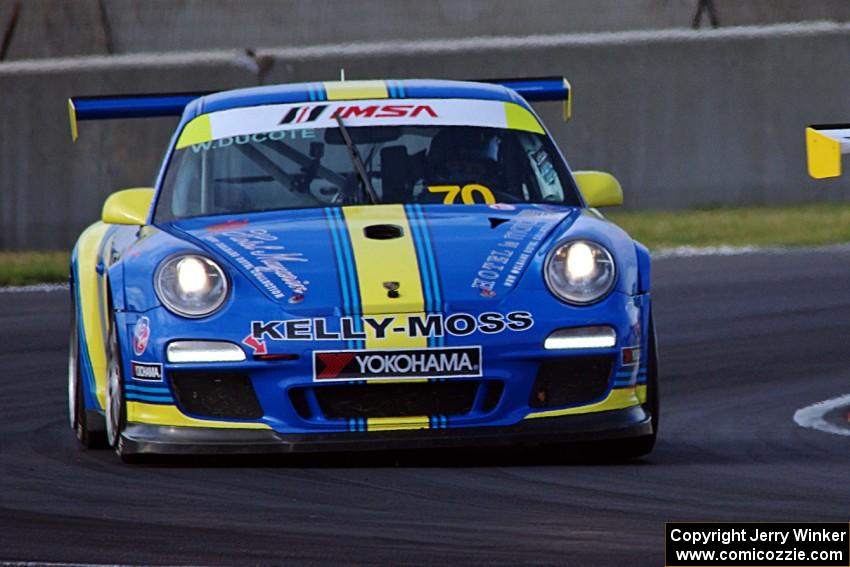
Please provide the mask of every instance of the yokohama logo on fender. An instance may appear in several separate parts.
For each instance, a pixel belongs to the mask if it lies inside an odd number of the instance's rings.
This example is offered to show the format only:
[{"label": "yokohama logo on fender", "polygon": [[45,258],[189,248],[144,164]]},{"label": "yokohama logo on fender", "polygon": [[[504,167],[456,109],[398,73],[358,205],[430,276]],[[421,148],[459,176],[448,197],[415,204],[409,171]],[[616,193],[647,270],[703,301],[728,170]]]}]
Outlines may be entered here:
[{"label": "yokohama logo on fender", "polygon": [[313,351],[314,382],[341,381],[370,379],[439,378],[482,377],[481,346],[455,347],[432,349],[366,350],[331,351]]}]

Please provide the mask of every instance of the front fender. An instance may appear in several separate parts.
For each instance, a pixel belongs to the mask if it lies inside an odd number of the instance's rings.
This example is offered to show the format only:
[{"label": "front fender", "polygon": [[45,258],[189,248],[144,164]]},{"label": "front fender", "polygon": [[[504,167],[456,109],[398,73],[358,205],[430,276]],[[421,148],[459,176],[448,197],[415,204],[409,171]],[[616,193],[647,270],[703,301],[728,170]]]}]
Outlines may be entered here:
[{"label": "front fender", "polygon": [[76,295],[77,320],[79,325],[81,369],[84,375],[86,405],[88,409],[99,409],[104,407],[105,401],[106,362],[103,321],[100,297],[101,278],[97,270],[101,260],[102,245],[111,227],[103,222],[96,222],[83,231],[72,252],[71,261],[73,291]]}]

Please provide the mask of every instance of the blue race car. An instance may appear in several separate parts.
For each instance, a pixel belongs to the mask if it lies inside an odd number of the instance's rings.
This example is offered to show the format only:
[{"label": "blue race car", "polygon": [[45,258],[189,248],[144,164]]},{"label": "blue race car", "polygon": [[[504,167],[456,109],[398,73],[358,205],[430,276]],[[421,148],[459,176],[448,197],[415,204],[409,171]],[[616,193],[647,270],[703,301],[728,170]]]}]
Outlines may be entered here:
[{"label": "blue race car", "polygon": [[103,205],[102,219],[83,231],[73,251],[71,271],[72,311],[68,382],[70,423],[84,447],[111,446],[126,461],[143,454],[284,452],[587,442],[614,457],[635,457],[653,449],[659,416],[657,359],[650,298],[649,251],[594,209],[623,202],[619,183],[607,173],[572,171],[527,101],[561,100],[569,110],[570,84],[559,78],[482,83],[428,80],[324,82],[262,87],[204,94],[74,98],[68,101],[74,138],[78,120],[175,115],[182,116],[153,188],[128,189],[112,194]]}]

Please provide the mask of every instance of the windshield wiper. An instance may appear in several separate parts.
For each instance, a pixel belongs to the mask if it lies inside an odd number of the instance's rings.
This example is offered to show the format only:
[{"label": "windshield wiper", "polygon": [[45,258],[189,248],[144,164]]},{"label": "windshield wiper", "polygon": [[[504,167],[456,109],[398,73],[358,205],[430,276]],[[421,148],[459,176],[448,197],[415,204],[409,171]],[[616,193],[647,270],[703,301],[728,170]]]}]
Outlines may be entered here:
[{"label": "windshield wiper", "polygon": [[378,198],[371,184],[368,174],[365,169],[362,159],[347,130],[339,114],[335,115],[340,131],[348,149],[350,157],[360,178],[365,190],[373,204],[378,204]]}]

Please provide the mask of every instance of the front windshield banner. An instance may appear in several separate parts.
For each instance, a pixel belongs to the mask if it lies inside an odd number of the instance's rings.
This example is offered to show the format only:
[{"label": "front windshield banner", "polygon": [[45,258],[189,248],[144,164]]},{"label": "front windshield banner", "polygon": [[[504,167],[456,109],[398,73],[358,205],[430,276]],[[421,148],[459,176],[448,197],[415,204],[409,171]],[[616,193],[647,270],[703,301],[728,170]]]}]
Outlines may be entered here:
[{"label": "front windshield banner", "polygon": [[343,118],[347,127],[374,126],[429,125],[477,126],[527,131],[542,134],[544,130],[532,113],[522,106],[509,102],[456,99],[380,99],[374,100],[340,101],[330,102],[326,101],[237,108],[198,116],[186,125],[177,143],[177,149],[230,137],[260,135],[270,132],[307,129],[337,128],[336,116]]}]

